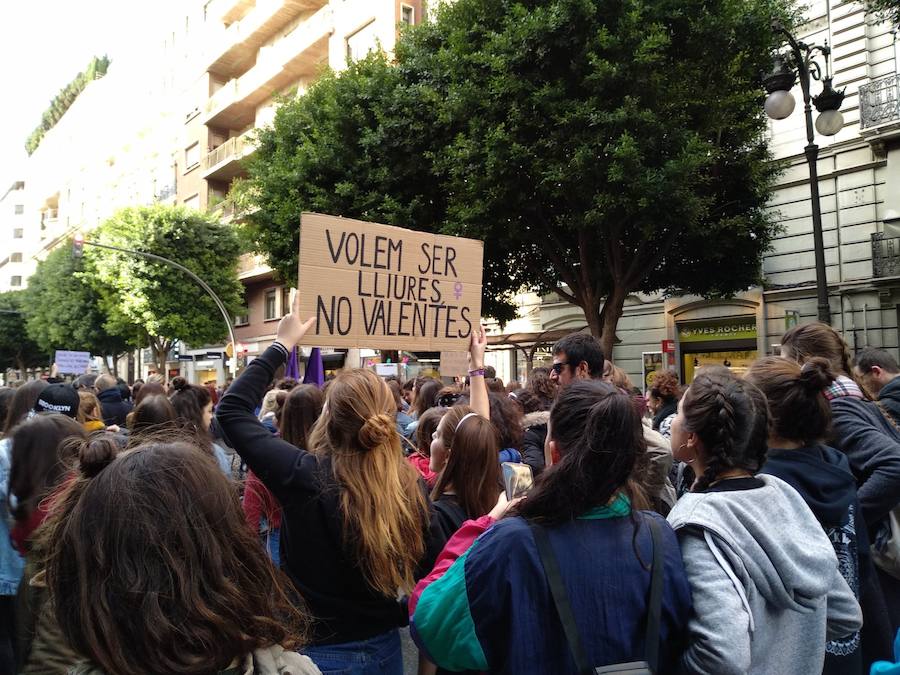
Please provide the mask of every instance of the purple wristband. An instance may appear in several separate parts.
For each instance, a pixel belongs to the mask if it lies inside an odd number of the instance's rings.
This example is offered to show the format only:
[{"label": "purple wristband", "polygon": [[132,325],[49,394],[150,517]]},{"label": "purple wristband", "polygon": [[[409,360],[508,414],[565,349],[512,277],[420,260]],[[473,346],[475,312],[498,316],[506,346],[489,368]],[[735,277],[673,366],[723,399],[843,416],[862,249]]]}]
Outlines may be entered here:
[{"label": "purple wristband", "polygon": [[485,369],[483,368],[479,368],[481,369],[477,369],[469,370],[468,373],[469,377],[474,377],[479,376],[484,377],[485,373]]}]

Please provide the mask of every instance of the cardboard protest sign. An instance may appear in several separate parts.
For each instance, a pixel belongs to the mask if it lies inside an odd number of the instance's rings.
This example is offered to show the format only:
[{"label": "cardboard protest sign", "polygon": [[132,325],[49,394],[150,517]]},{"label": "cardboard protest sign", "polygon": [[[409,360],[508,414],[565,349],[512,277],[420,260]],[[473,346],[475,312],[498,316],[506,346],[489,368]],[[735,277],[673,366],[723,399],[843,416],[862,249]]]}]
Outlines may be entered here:
[{"label": "cardboard protest sign", "polygon": [[480,321],[483,262],[483,242],[474,240],[418,232],[390,226],[305,212],[301,219],[298,290],[301,317],[316,316],[316,325],[304,337],[301,344],[429,351],[458,351],[467,349],[471,334]]},{"label": "cardboard protest sign", "polygon": [[91,358],[90,352],[56,350],[54,359],[59,373],[64,374],[84,374],[88,368]]},{"label": "cardboard protest sign", "polygon": [[452,351],[443,351],[440,355],[440,374],[445,377],[467,376],[468,372],[468,352]]}]

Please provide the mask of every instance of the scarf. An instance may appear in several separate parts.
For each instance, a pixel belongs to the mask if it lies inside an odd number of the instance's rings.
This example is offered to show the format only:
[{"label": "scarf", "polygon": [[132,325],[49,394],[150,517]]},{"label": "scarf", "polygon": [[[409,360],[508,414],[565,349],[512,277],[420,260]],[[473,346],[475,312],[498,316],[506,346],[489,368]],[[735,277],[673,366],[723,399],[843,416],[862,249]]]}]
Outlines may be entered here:
[{"label": "scarf", "polygon": [[831,385],[824,390],[824,394],[829,401],[833,400],[837,398],[848,397],[865,400],[865,396],[859,386],[853,380],[846,376],[840,375]]}]

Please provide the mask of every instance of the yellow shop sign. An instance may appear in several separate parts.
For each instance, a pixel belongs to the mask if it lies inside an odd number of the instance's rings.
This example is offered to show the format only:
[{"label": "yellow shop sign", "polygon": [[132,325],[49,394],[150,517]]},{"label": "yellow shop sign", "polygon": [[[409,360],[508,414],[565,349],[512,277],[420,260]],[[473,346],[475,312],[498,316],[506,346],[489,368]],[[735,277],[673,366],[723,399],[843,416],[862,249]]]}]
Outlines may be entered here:
[{"label": "yellow shop sign", "polygon": [[679,341],[683,343],[688,343],[727,340],[736,340],[757,339],[756,317],[752,316],[737,317],[681,323],[677,325]]}]

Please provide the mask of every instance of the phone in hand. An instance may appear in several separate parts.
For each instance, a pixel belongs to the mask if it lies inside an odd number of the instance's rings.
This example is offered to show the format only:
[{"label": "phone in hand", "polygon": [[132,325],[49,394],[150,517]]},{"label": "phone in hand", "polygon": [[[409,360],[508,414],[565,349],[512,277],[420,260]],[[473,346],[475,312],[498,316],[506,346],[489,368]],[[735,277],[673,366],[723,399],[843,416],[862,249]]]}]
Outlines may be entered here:
[{"label": "phone in hand", "polygon": [[501,464],[505,493],[508,501],[521,496],[527,492],[533,485],[533,474],[531,466],[523,463],[505,462]]}]

